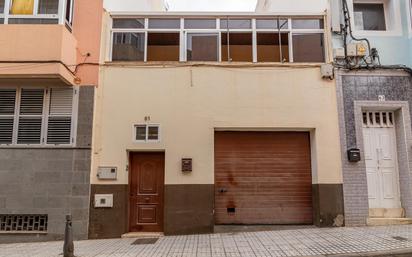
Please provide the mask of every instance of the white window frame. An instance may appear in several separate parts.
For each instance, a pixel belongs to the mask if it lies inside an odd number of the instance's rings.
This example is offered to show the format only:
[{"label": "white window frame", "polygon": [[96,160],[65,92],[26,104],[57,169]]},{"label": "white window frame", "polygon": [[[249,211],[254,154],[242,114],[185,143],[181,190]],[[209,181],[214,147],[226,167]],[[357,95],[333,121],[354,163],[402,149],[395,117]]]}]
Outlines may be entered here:
[{"label": "white window frame", "polygon": [[[4,24],[8,24],[9,23],[9,19],[20,19],[18,18],[25,19],[50,19],[57,20],[56,24],[65,24],[65,15],[66,1],[72,1],[72,8],[73,9],[74,0],[59,0],[58,13],[56,14],[38,14],[38,8],[39,0],[34,0],[33,14],[31,15],[16,15],[10,14],[10,9],[12,5],[12,0],[5,0],[5,4],[4,13],[0,14],[0,18],[4,18]],[[74,11],[73,10],[70,12],[72,13]]]},{"label": "white window frame", "polygon": [[[107,38],[109,41],[106,54],[106,59],[108,62],[112,62],[113,44],[113,36],[115,32],[134,33],[145,33],[144,60],[141,62],[147,62],[147,48],[148,32],[166,32],[173,32],[180,33],[180,48],[179,61],[182,62],[187,62],[187,33],[218,33],[218,62],[222,62],[221,43],[221,35],[227,31],[227,29],[220,29],[220,19],[226,18],[225,14],[220,17],[200,16],[187,16],[187,18],[210,19],[216,19],[216,29],[184,29],[184,23],[185,17],[179,17],[181,21],[179,29],[148,29],[148,20],[151,18],[178,18],[174,16],[165,16],[161,17],[155,16],[146,17],[140,16],[127,16],[117,15],[112,17],[108,25],[110,28]],[[315,16],[279,17],[281,19],[288,20],[288,28],[279,30],[282,33],[288,33],[289,37],[289,63],[293,62],[293,33],[304,34],[323,34],[324,50],[324,62],[328,61],[326,34],[327,25],[325,17],[317,15]],[[253,63],[257,63],[257,32],[277,32],[277,29],[272,30],[264,29],[256,29],[256,19],[277,19],[278,16],[228,16],[232,19],[250,19],[252,25],[251,29],[231,29],[230,32],[243,32],[252,33],[252,43]],[[125,29],[113,28],[113,19],[117,18],[126,18],[143,19],[145,20],[145,24],[144,28],[130,29],[129,28]],[[324,22],[324,29],[292,29],[292,19],[322,19]]]},{"label": "white window frame", "polygon": [[[75,1],[73,0],[65,0],[59,2],[59,24],[64,24],[70,28],[72,28],[72,25],[74,13],[74,7]],[[66,20],[66,13],[67,1],[69,1],[71,2],[70,7],[69,20]],[[61,6],[62,5],[64,6]]]},{"label": "white window frame", "polygon": [[[160,124],[152,123],[135,123],[137,124],[133,124],[133,139],[132,141],[136,143],[157,143],[161,142],[161,128]],[[146,128],[146,132],[145,139],[143,140],[139,140],[137,139],[136,128],[138,126],[145,126]],[[149,131],[149,127],[157,127],[158,129],[158,138],[154,140],[155,139],[149,139],[148,136]]]},{"label": "white window frame", "polygon": [[[399,0],[348,0],[348,4],[350,11],[351,15],[351,19],[352,29],[354,31],[354,35],[357,36],[402,36],[402,25],[400,4]],[[354,17],[354,3],[367,4],[383,4],[384,6],[385,20],[386,30],[384,31],[364,30],[360,30],[356,29]]]},{"label": "white window frame", "polygon": [[[51,148],[49,147],[58,148],[74,147],[76,143],[77,127],[78,105],[79,90],[78,87],[73,87],[72,113],[71,116],[71,133],[70,137],[71,139],[69,144],[47,144],[47,135],[49,112],[48,114],[50,103],[50,95],[51,89],[59,87],[42,87],[19,86],[15,87],[2,87],[2,89],[15,89],[16,91],[15,106],[14,115],[8,115],[14,117],[13,129],[12,144],[4,144],[0,143],[0,148],[34,148],[38,147],[40,148],[44,147]],[[20,113],[20,109],[21,89],[43,89],[48,92],[44,94],[42,120],[41,133],[40,144],[18,144],[18,129]],[[23,115],[28,117],[32,115]]]},{"label": "white window frame", "polygon": [[[220,26],[220,22],[221,20],[225,20],[225,17],[221,17],[219,20],[218,27],[218,50],[219,62],[231,62],[226,60],[222,60],[222,35],[223,33],[227,33],[229,30],[229,34],[233,32],[234,33],[250,33],[252,36],[252,63],[253,61],[254,63],[257,58],[256,34],[256,30],[255,23],[256,25],[256,20],[255,18],[247,17],[230,17],[229,20],[235,20],[250,19],[251,21],[251,28],[249,29],[230,29],[221,28]],[[230,41],[228,46],[229,48],[230,49]],[[230,54],[230,50],[229,51]]]},{"label": "white window frame", "polygon": [[[256,21],[260,19],[270,19],[272,18],[263,17],[261,18],[257,18],[253,20],[253,39],[255,47],[253,47],[254,51],[254,62],[258,62],[257,58],[258,54],[257,47],[257,34],[260,33],[271,33],[276,34],[280,31],[281,34],[287,34],[288,36],[288,40],[289,44],[288,45],[288,50],[289,54],[288,56],[289,62],[293,62],[293,46],[290,42],[292,42],[291,35],[292,26],[291,22],[292,18],[279,18],[279,20],[285,20],[287,21],[286,25],[287,27],[286,28],[276,29],[258,29],[257,27],[257,23]],[[271,17],[275,20],[277,20],[277,17]],[[323,34],[323,29],[322,32]]]}]

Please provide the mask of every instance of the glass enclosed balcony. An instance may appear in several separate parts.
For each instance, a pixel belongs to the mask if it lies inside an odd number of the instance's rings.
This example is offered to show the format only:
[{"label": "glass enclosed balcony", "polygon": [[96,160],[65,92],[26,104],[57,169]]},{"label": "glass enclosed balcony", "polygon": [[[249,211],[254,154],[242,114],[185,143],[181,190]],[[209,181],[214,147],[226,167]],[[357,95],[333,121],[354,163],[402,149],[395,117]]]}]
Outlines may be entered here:
[{"label": "glass enclosed balcony", "polygon": [[73,10],[73,0],[0,0],[0,24],[65,24],[70,28],[72,24]]}]

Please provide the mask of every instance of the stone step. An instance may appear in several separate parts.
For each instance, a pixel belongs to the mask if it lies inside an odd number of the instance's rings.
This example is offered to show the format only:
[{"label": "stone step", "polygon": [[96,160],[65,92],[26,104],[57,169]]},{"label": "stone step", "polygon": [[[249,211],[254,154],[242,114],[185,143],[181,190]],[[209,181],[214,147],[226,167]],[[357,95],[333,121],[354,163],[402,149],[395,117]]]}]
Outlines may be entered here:
[{"label": "stone step", "polygon": [[405,212],[403,208],[370,208],[369,211],[369,217],[372,218],[404,218],[405,216]]},{"label": "stone step", "polygon": [[376,226],[395,225],[403,225],[412,224],[412,218],[368,218],[367,221],[367,225],[370,226]]}]

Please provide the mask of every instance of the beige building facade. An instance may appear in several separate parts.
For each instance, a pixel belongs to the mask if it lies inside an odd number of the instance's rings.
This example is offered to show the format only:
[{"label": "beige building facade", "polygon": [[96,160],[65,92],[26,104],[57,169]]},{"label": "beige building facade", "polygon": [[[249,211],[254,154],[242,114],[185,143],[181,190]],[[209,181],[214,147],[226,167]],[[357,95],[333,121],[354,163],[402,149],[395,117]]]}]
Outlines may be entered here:
[{"label": "beige building facade", "polygon": [[[218,47],[219,53],[216,61],[189,61],[189,56],[195,56],[195,41],[186,41],[190,32],[180,28],[179,61],[149,61],[151,31],[143,31],[148,38],[143,61],[118,60],[120,51],[115,54],[116,33],[127,33],[131,30],[110,28],[114,24],[126,24],[113,20],[123,18],[114,14],[107,16],[102,53],[107,61],[100,69],[100,83],[95,96],[95,109],[91,182],[91,201],[89,238],[117,237],[129,232],[163,232],[167,234],[183,234],[213,231],[215,225],[240,224],[314,224],[320,226],[343,225],[338,222],[343,214],[341,159],[335,81],[321,78],[320,62],[298,62],[298,49],[289,41],[287,47],[289,60],[295,58],[295,63],[223,61],[222,46]],[[250,32],[255,41],[257,18],[251,13],[248,17],[254,25]],[[285,17],[290,27],[285,32],[293,40],[292,17]],[[98,201],[111,202],[107,208],[101,208]],[[324,59],[328,60],[328,48],[324,47]],[[192,44],[191,52],[181,53]],[[324,45],[328,45],[328,38],[322,37]],[[223,38],[223,31],[218,31],[219,39]],[[253,60],[257,55],[253,44]],[[145,23],[150,25],[150,14]],[[180,23],[186,15],[180,15]],[[172,14],[169,19],[177,19]],[[234,46],[233,55],[238,50]]]}]

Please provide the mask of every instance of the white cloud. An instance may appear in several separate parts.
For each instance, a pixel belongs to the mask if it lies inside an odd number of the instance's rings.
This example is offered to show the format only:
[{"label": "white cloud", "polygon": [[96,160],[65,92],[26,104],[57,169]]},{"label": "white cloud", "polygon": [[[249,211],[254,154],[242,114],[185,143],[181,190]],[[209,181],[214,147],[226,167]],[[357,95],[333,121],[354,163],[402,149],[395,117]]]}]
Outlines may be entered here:
[{"label": "white cloud", "polygon": [[257,0],[165,0],[169,7],[169,11],[218,11],[235,12],[239,11],[248,12],[254,11],[256,6]]}]

